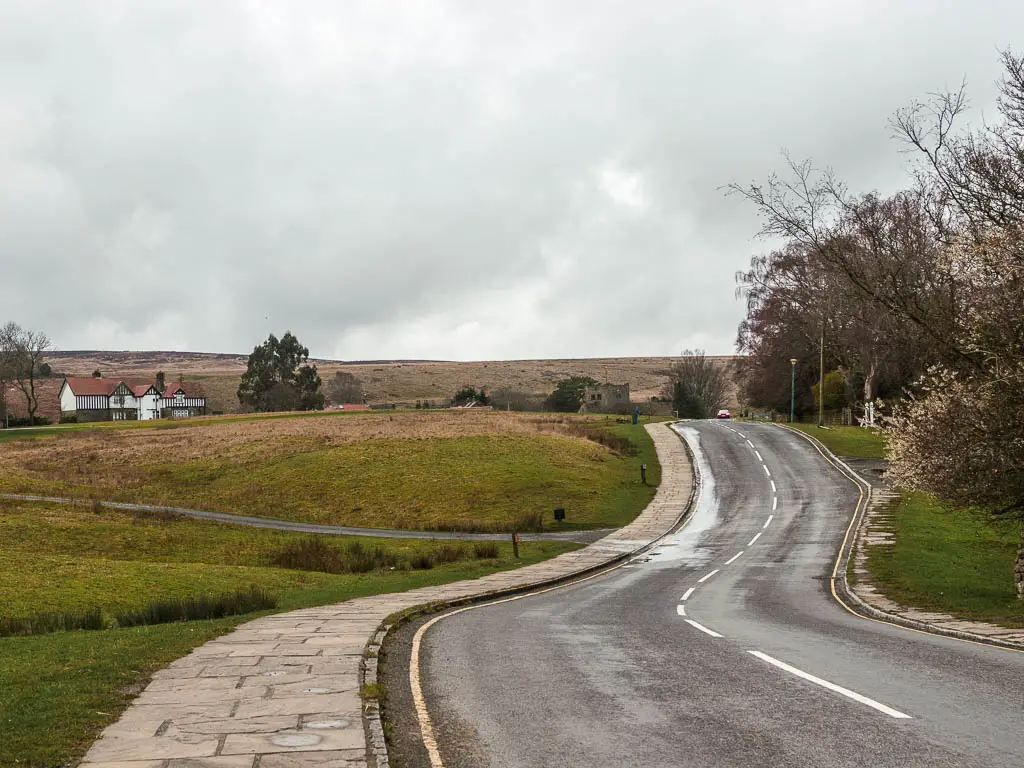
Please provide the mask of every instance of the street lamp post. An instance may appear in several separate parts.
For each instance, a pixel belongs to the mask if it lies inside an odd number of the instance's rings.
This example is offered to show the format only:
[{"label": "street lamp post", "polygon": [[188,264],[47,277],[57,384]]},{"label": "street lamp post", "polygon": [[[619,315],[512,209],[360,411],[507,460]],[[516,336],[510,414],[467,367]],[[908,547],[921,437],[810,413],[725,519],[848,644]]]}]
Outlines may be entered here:
[{"label": "street lamp post", "polygon": [[791,367],[791,400],[790,423],[793,423],[795,419],[795,367],[798,361],[798,360],[794,358],[790,359]]}]

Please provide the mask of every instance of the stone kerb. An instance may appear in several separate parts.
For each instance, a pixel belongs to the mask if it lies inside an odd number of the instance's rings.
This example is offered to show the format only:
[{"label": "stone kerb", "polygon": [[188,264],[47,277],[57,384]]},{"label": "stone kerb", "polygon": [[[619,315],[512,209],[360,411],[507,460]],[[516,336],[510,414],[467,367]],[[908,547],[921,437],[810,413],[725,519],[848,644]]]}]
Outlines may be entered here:
[{"label": "stone kerb", "polygon": [[689,457],[681,439],[663,423],[647,425],[662,464],[662,481],[653,500],[633,523],[582,549],[537,564],[468,581],[358,599],[255,619],[195,650],[154,675],[152,681],[116,723],[106,729],[80,765],[97,768],[277,768],[300,766],[383,766],[388,764],[374,701],[367,701],[365,731],[360,684],[375,681],[376,659],[365,650],[378,647],[383,638],[382,623],[393,614],[427,604],[452,603],[532,588],[598,569],[631,556],[675,528],[687,510],[693,493],[693,476]]}]

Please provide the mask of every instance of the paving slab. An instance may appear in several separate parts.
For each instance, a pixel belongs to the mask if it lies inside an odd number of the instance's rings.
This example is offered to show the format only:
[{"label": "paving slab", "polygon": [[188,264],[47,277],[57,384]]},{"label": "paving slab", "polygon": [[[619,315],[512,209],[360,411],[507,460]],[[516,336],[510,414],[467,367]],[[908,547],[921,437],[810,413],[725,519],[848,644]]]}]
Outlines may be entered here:
[{"label": "paving slab", "polygon": [[[672,531],[685,511],[693,489],[693,473],[683,441],[663,423],[646,425],[654,442],[662,469],[662,481],[652,501],[634,522],[577,551],[541,563],[472,580],[400,593],[360,598],[336,605],[308,608],[253,620],[220,638],[204,644],[156,675],[119,721],[106,729],[79,765],[88,768],[253,768],[259,755],[259,768],[347,768],[376,766],[375,755],[382,755],[383,746],[367,742],[362,701],[358,692],[364,652],[390,614],[420,605],[478,597],[566,578],[616,561]],[[366,659],[368,669],[376,669],[376,659]]]}]

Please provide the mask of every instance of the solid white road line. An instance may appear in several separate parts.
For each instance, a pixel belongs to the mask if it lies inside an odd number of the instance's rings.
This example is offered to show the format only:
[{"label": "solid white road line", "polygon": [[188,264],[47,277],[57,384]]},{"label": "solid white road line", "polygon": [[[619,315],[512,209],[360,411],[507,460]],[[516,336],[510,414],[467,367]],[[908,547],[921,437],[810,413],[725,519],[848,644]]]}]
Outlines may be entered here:
[{"label": "solid white road line", "polygon": [[772,490],[773,493],[777,493],[777,488],[774,480],[771,480],[770,482]]},{"label": "solid white road line", "polygon": [[773,514],[770,514],[766,520],[766,521],[763,526],[763,529],[767,528],[773,520],[774,516]]},{"label": "solid white road line", "polygon": [[683,601],[687,600],[695,591],[696,587],[692,587],[687,589],[687,590],[683,595],[681,599]]},{"label": "solid white road line", "polygon": [[758,460],[763,462],[763,458],[759,452],[755,448],[755,454]]},{"label": "solid white road line", "polygon": [[680,616],[686,616],[685,610],[685,606],[682,604],[678,604],[677,607],[677,614]]},{"label": "solid white road line", "polygon": [[719,572],[719,569],[715,569],[698,580],[698,583],[702,583],[712,577]]},{"label": "solid white road line", "polygon": [[728,565],[732,563],[736,560],[743,554],[744,554],[744,551],[740,551],[731,558],[725,562],[725,565]]},{"label": "solid white road line", "polygon": [[911,716],[901,712],[855,692],[800,670],[759,651],[748,651],[754,656],[764,661],[788,672],[796,676],[873,708],[896,719],[911,719]]},{"label": "solid white road line", "polygon": [[777,508],[777,503],[778,501],[777,496],[773,496],[772,510],[775,511]]},{"label": "solid white road line", "polygon": [[706,627],[691,619],[686,619],[686,622],[695,628],[707,634],[712,637],[718,638],[722,638],[722,635]]},{"label": "solid white road line", "polygon": [[761,536],[763,532],[759,532],[748,542],[748,546],[752,546]]},{"label": "solid white road line", "polygon": [[771,477],[771,474],[767,466],[763,464],[764,465],[762,465],[765,472],[768,477]]}]

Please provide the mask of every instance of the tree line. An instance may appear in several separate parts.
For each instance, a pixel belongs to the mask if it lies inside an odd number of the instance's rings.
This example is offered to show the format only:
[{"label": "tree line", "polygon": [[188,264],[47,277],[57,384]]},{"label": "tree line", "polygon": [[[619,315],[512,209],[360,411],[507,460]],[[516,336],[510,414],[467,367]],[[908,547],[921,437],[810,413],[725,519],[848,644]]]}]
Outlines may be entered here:
[{"label": "tree line", "polygon": [[[848,402],[863,405],[881,397],[890,403],[885,422],[890,462],[889,477],[901,487],[930,492],[955,503],[982,506],[997,514],[1024,517],[1024,57],[1002,52],[997,119],[974,129],[960,126],[968,104],[966,86],[909,105],[892,117],[891,128],[913,156],[912,183],[894,195],[854,194],[831,172],[787,158],[785,171],[761,184],[731,185],[730,191],[754,203],[763,218],[762,234],[781,239],[781,247],[753,258],[749,269],[738,275],[738,290],[747,302],[747,315],[739,327],[737,345],[745,357],[740,373],[742,393],[753,403],[787,409],[792,369],[799,378],[802,409],[809,408],[808,384],[822,373],[818,356],[841,377]],[[1017,570],[1024,571],[1024,528]],[[1024,599],[1024,582],[1018,576],[1018,596]]]}]

